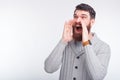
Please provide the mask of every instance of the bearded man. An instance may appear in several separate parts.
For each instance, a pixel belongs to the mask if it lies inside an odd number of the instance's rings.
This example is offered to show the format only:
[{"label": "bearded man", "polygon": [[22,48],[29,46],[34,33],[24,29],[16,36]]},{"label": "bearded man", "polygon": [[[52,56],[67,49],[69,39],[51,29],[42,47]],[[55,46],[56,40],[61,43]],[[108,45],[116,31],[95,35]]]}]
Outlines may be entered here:
[{"label": "bearded man", "polygon": [[59,80],[103,80],[107,73],[107,70],[110,57],[110,49],[109,45],[101,40],[97,37],[96,33],[91,32],[91,29],[95,21],[96,12],[94,10],[90,5],[84,3],[80,3],[82,4],[77,5],[74,12],[73,19],[68,21],[69,22],[65,22],[64,27],[62,38],[54,49],[45,61],[45,71],[49,73],[52,73],[56,71],[60,68],[60,75]]}]

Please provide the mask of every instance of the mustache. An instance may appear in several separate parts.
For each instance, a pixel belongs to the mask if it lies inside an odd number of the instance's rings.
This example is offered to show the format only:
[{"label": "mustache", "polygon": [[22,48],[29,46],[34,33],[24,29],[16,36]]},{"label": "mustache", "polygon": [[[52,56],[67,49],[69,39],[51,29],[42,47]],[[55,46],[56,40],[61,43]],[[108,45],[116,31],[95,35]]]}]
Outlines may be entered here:
[{"label": "mustache", "polygon": [[78,23],[74,23],[73,26],[74,27],[82,27],[82,25],[79,21]]}]

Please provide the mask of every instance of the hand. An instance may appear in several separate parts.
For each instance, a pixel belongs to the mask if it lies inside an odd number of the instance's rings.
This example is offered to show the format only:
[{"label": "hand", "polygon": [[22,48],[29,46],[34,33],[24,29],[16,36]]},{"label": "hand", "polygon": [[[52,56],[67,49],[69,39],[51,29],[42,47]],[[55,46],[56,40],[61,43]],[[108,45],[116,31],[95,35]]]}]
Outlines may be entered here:
[{"label": "hand", "polygon": [[62,37],[62,41],[68,43],[66,42],[70,42],[73,38],[72,37],[73,33],[72,30],[73,30],[72,26],[74,22],[74,20],[69,20],[71,21],[65,22],[64,27],[64,29]]},{"label": "hand", "polygon": [[89,40],[89,36],[87,28],[87,26],[84,20],[81,20],[82,28],[82,42],[88,41]]}]

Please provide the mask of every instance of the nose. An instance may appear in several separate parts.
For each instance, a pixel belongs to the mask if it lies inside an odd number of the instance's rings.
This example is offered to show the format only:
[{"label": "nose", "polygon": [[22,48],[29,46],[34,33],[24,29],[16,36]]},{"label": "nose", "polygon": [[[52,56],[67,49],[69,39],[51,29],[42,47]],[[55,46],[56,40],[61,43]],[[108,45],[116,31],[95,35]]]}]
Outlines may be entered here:
[{"label": "nose", "polygon": [[81,18],[79,17],[75,19],[75,24],[79,24],[80,26],[81,22]]},{"label": "nose", "polygon": [[79,18],[81,17],[77,18],[76,22],[78,23],[81,22],[81,18]]}]

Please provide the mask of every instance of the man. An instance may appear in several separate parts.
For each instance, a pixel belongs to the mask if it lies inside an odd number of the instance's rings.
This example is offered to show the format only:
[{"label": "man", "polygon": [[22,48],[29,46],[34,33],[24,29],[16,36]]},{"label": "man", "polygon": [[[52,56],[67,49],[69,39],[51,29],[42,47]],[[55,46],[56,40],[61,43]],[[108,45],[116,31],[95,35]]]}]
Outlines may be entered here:
[{"label": "man", "polygon": [[74,13],[74,18],[71,20],[67,22],[65,22],[64,29],[63,33],[62,38],[58,44],[49,56],[45,61],[45,71],[49,73],[52,73],[56,71],[61,67],[59,80],[103,80],[107,73],[107,69],[110,57],[110,50],[109,45],[99,39],[96,34],[91,32],[91,29],[95,21],[95,17],[96,13],[92,7],[87,4],[82,3],[82,4],[77,5],[75,10]]}]

